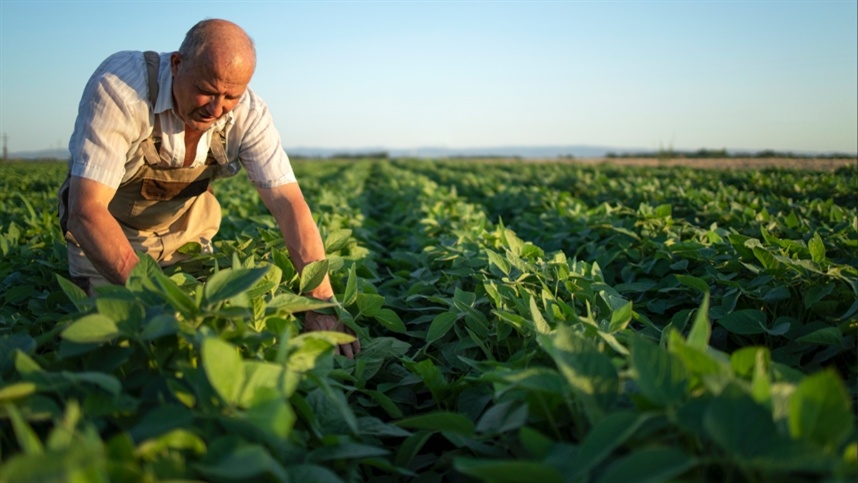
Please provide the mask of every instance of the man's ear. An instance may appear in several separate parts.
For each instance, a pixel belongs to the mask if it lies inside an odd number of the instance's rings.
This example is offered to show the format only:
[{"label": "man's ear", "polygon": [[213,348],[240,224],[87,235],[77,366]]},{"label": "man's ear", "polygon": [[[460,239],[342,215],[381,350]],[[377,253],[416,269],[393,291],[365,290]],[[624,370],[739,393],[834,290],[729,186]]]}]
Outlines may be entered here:
[{"label": "man's ear", "polygon": [[177,75],[178,70],[182,60],[181,54],[178,52],[172,52],[170,59],[170,63],[171,71],[173,76]]}]

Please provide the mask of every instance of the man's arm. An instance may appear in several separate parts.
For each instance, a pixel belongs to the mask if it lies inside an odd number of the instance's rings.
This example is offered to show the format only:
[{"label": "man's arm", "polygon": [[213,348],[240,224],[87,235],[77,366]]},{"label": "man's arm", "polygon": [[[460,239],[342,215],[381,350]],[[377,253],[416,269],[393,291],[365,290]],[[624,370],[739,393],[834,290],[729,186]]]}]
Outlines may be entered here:
[{"label": "man's arm", "polygon": [[138,258],[118,223],[108,211],[108,205],[117,191],[103,183],[72,175],[69,188],[69,210],[68,229],[74,237],[96,269],[110,282],[123,285],[126,281],[132,269],[138,262]]},{"label": "man's arm", "polygon": [[[300,274],[308,263],[325,259],[325,250],[317,227],[298,184],[293,182],[272,188],[258,188],[260,197],[275,219],[283,236],[292,261]],[[334,330],[354,334],[335,316],[308,312],[305,318],[305,331],[324,330]],[[327,274],[322,283],[306,295],[325,300],[332,298],[334,294]],[[357,340],[353,343],[340,345],[336,350],[350,359],[360,351],[360,344]]]}]

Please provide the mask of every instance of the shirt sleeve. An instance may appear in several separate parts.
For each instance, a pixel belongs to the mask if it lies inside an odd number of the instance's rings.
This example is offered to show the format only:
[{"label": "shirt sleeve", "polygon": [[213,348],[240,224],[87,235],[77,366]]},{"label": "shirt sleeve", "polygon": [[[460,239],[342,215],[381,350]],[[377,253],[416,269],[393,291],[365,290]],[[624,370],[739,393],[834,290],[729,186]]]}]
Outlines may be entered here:
[{"label": "shirt sleeve", "polygon": [[119,186],[126,172],[126,163],[132,150],[136,150],[141,140],[147,136],[149,111],[146,96],[147,87],[142,52],[120,52],[107,58],[94,73],[85,87],[80,103],[73,133],[69,143],[71,155],[70,170],[72,175],[95,180],[114,188]]},{"label": "shirt sleeve", "polygon": [[246,116],[239,116],[232,130],[240,137],[238,156],[248,173],[248,177],[257,188],[271,188],[297,181],[288,157],[281,144],[281,139],[266,104],[254,93],[249,88],[246,96],[247,107]]}]

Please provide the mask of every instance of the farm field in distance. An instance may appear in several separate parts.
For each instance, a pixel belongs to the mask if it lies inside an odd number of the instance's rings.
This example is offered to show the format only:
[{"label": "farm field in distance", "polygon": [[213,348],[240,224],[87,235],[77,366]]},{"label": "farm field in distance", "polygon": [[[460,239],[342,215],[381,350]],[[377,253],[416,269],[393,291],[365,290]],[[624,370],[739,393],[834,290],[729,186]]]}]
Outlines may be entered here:
[{"label": "farm field in distance", "polygon": [[[858,174],[855,160],[827,160],[810,168],[787,163],[753,169],[696,169],[673,162],[509,160],[320,159],[292,161],[325,243],[328,259],[296,274],[276,226],[243,173],[213,185],[225,215],[211,256],[187,245],[188,261],[163,270],[144,258],[125,287],[108,287],[90,299],[67,280],[64,242],[56,217],[56,191],[66,175],[65,162],[0,162],[0,481],[394,481],[581,482],[680,481],[709,482],[853,481],[858,475],[858,431],[855,424],[858,393]],[[363,351],[354,361],[331,354],[342,333],[301,333],[302,312],[312,309],[334,311],[361,336]],[[338,298],[335,307],[299,296],[329,272]],[[685,160],[689,166],[730,165],[738,160]]]}]

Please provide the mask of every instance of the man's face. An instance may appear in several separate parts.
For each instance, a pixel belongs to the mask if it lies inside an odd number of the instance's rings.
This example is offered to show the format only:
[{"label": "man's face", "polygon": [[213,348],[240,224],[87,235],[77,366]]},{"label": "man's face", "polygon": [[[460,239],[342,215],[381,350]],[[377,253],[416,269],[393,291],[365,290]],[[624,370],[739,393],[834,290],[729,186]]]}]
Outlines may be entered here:
[{"label": "man's face", "polygon": [[233,109],[246,90],[253,73],[253,67],[245,63],[227,63],[211,57],[190,63],[185,61],[177,51],[171,55],[171,68],[173,76],[173,92],[174,110],[184,122],[188,130],[205,131],[219,118]]}]

